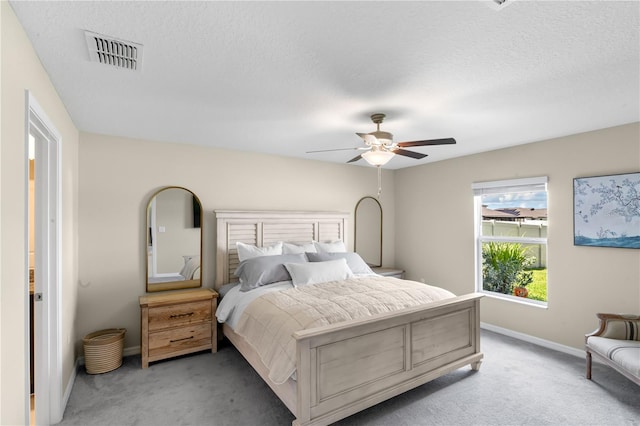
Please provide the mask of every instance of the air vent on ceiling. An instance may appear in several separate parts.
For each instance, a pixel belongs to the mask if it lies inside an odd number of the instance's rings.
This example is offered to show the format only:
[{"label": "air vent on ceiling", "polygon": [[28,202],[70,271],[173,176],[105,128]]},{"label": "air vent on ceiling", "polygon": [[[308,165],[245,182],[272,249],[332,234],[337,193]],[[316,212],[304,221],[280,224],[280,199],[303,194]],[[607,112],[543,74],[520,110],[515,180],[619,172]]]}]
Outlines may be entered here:
[{"label": "air vent on ceiling", "polygon": [[498,11],[503,9],[507,6],[513,3],[516,0],[481,0],[494,10],[498,10]]},{"label": "air vent on ceiling", "polygon": [[140,71],[142,63],[142,44],[120,40],[116,38],[95,33],[89,31],[85,31],[85,36],[91,61],[101,63],[135,71]]}]

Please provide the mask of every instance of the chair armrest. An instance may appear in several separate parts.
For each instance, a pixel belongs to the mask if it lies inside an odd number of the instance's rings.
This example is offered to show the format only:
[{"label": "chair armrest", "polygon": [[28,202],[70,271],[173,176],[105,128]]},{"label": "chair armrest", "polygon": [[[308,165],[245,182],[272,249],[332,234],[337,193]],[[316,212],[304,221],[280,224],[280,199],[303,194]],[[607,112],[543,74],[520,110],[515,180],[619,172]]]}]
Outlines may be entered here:
[{"label": "chair armrest", "polygon": [[633,340],[640,341],[640,315],[622,314],[598,313],[597,316],[599,320],[599,327],[591,333],[585,335],[585,342],[592,336],[596,336],[620,340]]}]

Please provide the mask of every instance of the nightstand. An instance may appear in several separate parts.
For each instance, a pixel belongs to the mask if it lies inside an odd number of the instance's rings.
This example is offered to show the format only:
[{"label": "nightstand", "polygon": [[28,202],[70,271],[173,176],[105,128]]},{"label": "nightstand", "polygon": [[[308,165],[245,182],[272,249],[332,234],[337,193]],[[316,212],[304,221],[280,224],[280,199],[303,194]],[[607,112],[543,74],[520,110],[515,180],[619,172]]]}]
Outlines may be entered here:
[{"label": "nightstand", "polygon": [[147,368],[150,362],[156,361],[186,354],[210,349],[213,354],[217,351],[217,325],[215,319],[218,293],[210,289],[196,289],[140,296],[139,300],[141,312],[141,346],[142,368]]},{"label": "nightstand", "polygon": [[372,269],[374,273],[384,276],[388,276],[397,278],[402,279],[404,278],[404,270],[392,268],[380,267],[374,267]]}]

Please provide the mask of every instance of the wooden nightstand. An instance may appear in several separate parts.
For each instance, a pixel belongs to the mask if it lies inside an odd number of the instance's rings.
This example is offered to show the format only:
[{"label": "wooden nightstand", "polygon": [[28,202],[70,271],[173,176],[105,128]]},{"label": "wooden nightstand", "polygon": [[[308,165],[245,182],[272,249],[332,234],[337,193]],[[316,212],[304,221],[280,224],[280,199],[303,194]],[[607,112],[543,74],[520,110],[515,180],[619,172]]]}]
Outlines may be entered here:
[{"label": "wooden nightstand", "polygon": [[392,268],[376,267],[372,268],[372,270],[377,274],[384,276],[388,276],[397,278],[401,279],[404,278],[404,270]]},{"label": "wooden nightstand", "polygon": [[215,319],[215,314],[218,294],[211,289],[196,289],[157,294],[147,294],[139,298],[141,313],[141,346],[142,368],[147,368],[150,362],[156,361],[190,353],[210,349],[213,354],[217,351],[217,327]]}]

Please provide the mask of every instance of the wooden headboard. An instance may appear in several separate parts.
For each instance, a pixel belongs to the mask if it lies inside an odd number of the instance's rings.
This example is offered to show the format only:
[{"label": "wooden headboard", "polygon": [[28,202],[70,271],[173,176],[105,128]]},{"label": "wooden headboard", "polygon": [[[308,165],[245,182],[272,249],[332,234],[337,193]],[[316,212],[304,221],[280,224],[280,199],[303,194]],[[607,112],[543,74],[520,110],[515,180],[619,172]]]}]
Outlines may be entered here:
[{"label": "wooden headboard", "polygon": [[350,213],[340,212],[280,211],[257,211],[215,210],[217,233],[216,260],[216,273],[215,288],[217,289],[224,284],[238,280],[233,274],[239,263],[236,246],[236,241],[259,246],[269,245],[280,241],[297,243],[315,240],[321,242],[341,240],[347,245],[347,221]]}]

